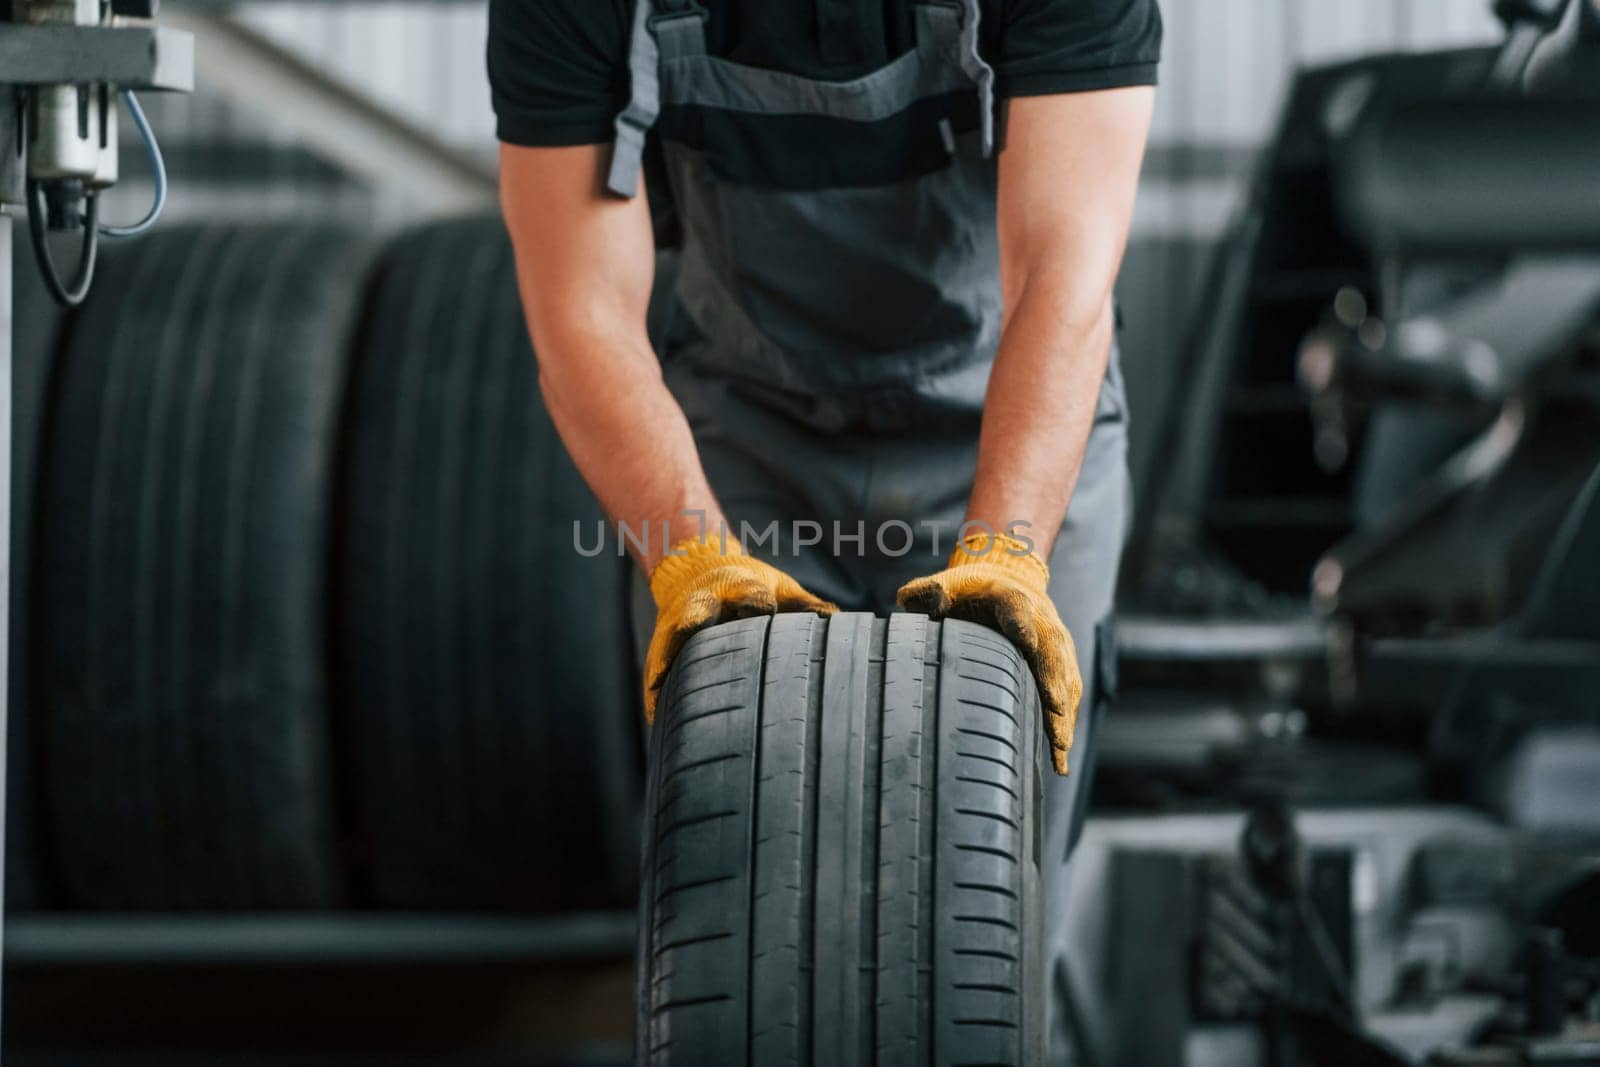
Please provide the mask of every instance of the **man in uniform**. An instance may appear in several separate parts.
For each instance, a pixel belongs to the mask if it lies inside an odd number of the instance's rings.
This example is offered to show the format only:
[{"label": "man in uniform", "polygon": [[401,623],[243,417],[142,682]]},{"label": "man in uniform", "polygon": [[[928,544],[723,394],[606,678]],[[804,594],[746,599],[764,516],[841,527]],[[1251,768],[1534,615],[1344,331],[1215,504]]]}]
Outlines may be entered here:
[{"label": "man in uniform", "polygon": [[[611,518],[634,533],[648,715],[674,654],[697,628],[761,612],[908,609],[985,623],[1008,635],[1034,669],[1056,772],[1047,800],[1046,890],[1058,918],[1067,859],[1082,822],[1095,724],[1111,688],[1109,620],[1129,505],[1125,397],[1116,350],[1112,290],[1126,240],[1151,112],[1162,25],[1155,0],[492,0],[488,60],[502,150],[502,198],[546,405],[572,457]],[[656,263],[651,215],[641,191],[644,143],[655,134],[684,238],[665,328],[646,331]],[[1051,982],[1063,983],[1064,930],[1049,923]],[[1051,1056],[1066,1056],[1063,1011],[1051,1004]]]}]

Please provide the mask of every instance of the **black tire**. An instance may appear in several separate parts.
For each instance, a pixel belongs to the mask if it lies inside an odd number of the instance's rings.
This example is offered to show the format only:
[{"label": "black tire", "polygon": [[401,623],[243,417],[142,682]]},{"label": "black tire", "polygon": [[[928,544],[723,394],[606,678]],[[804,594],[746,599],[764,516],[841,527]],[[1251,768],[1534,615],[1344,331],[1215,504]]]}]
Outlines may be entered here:
[{"label": "black tire", "polygon": [[655,1065],[885,1065],[1034,1064],[1043,1060],[1041,856],[1045,764],[1035,686],[1016,650],[990,630],[959,622],[933,623],[921,616],[844,614],[829,620],[795,614],[730,623],[697,635],[683,651],[668,683],[652,738],[638,998],[639,1062]]},{"label": "black tire", "polygon": [[585,559],[573,549],[573,523],[582,522],[584,545],[593,544],[601,511],[565,452],[540,402],[536,367],[518,298],[511,250],[501,222],[493,217],[434,224],[405,234],[387,250],[358,357],[341,479],[336,608],[342,724],[353,810],[373,905],[391,908],[532,911],[631,904],[637,885],[639,801],[643,778],[640,699],[626,617],[628,566],[610,538],[605,555]]},{"label": "black tire", "polygon": [[39,496],[39,569],[32,609],[40,631],[35,686],[52,871],[69,904],[113,910],[327,908],[341,899],[329,767],[325,640],[327,530],[337,419],[349,345],[371,256],[363,238],[325,226],[243,227],[172,227],[106,257],[90,298],[73,323],[52,388]]},{"label": "black tire", "polygon": [[55,363],[64,315],[45,289],[26,235],[13,246],[13,307],[10,554],[7,765],[6,790],[5,904],[8,910],[26,911],[46,904],[37,875],[33,821],[39,811],[34,796],[31,723],[30,666],[32,629],[29,614],[39,437],[47,384]]}]

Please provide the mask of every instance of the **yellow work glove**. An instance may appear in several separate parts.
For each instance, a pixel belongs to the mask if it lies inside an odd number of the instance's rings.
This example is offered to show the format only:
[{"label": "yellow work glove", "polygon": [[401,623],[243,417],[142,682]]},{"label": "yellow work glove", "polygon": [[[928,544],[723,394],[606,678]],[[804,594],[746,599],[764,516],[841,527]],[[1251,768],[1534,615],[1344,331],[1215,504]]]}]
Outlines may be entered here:
[{"label": "yellow work glove", "polygon": [[924,613],[936,619],[960,619],[987,626],[1008,637],[1029,664],[1039,688],[1046,732],[1056,773],[1068,774],[1068,756],[1083,686],[1072,639],[1047,593],[1048,567],[1024,543],[1007,535],[980,533],[963,539],[952,554],[945,571],[906,584],[898,591],[898,602],[905,610]]},{"label": "yellow work glove", "polygon": [[782,612],[812,612],[825,616],[837,613],[837,606],[812,595],[786,574],[765,562],[745,555],[738,542],[704,541],[697,537],[678,542],[652,571],[649,584],[657,607],[656,624],[644,666],[646,721],[653,722],[657,702],[671,664],[688,639],[698,631],[723,622]]}]

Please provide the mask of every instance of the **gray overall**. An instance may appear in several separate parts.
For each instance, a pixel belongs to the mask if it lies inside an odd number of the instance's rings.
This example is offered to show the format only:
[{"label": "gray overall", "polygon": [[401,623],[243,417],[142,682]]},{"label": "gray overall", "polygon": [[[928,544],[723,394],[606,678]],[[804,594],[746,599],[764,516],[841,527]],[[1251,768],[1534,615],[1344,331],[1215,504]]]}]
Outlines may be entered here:
[{"label": "gray overall", "polygon": [[[619,117],[609,187],[623,196],[636,193],[643,138],[663,105],[688,105],[761,115],[821,115],[864,122],[889,118],[928,97],[964,90],[979,94],[980,128],[958,137],[942,124],[950,165],[888,185],[803,190],[761,187],[721,178],[713,152],[666,140],[667,168],[684,229],[674,313],[659,342],[666,381],[688,417],[709,481],[733,527],[752,531],[746,549],[767,556],[813,592],[850,609],[888,613],[903,582],[943,569],[971,491],[985,388],[1001,329],[990,71],[977,52],[978,0],[916,7],[916,48],[869,75],[847,82],[819,81],[738,64],[706,54],[703,9],[665,0],[639,0],[630,49],[633,100]],[[1087,685],[1072,752],[1073,774],[1048,783],[1046,892],[1050,901],[1050,1045],[1054,1062],[1068,1058],[1062,999],[1066,862],[1080,828],[1093,766],[1091,741],[1115,681],[1109,621],[1131,496],[1126,463],[1126,405],[1119,360],[1113,350],[1073,502],[1052,554],[1050,594],[1074,638]],[[635,589],[635,629],[643,649],[653,623],[652,600],[642,579]]]}]

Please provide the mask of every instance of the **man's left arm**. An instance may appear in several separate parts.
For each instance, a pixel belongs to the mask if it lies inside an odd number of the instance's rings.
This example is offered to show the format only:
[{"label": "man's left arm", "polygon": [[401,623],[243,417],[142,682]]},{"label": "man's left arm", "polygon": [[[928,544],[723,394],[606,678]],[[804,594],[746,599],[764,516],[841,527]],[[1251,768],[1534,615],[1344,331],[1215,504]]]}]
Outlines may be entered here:
[{"label": "man's left arm", "polygon": [[[1114,330],[1112,290],[1125,246],[1153,103],[1153,90],[1146,86],[1012,100],[999,172],[998,225],[1005,315],[1001,341],[985,402],[977,471],[967,513],[970,528],[997,532],[975,534],[959,542],[945,571],[907,584],[898,595],[902,607],[941,618],[962,618],[989,626],[1011,639],[1028,662],[1037,682],[1055,770],[1065,775],[1083,685],[1071,638],[1048,594],[1047,559],[1065,517],[1093,424]],[[1022,534],[1026,542],[1005,536],[1008,530]]]},{"label": "man's left arm", "polygon": [[986,398],[977,471],[967,517],[1001,531],[1021,521],[1042,558],[1047,558],[1063,521],[1082,462],[1113,337],[1112,291],[1125,247],[1153,103],[1154,89],[1142,86],[1096,92],[1017,98],[1010,103],[1005,149],[999,161],[998,228],[1005,316],[1002,338]]}]

